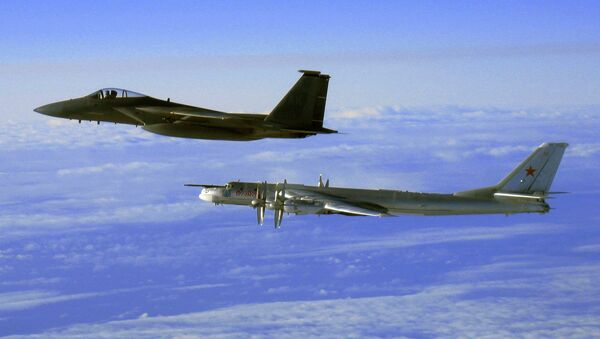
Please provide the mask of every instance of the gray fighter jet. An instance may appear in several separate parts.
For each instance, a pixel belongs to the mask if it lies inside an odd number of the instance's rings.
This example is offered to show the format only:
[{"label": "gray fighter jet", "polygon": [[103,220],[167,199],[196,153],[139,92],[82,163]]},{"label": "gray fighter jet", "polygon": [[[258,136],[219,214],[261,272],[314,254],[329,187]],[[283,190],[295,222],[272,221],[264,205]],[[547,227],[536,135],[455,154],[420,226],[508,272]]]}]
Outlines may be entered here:
[{"label": "gray fighter jet", "polygon": [[425,193],[402,191],[345,188],[331,187],[328,180],[324,184],[321,177],[317,186],[309,186],[284,182],[275,184],[248,182],[231,182],[223,186],[217,185],[187,184],[185,185],[203,187],[199,199],[218,204],[248,205],[256,209],[258,224],[264,224],[265,209],[274,210],[274,223],[276,228],[280,226],[284,212],[298,214],[340,214],[352,216],[391,216],[407,214],[428,215],[493,214],[535,213],[546,213],[551,209],[545,200],[550,194],[559,192],[550,192],[550,188],[567,145],[566,143],[545,143],[540,146],[508,175],[496,185],[449,194]]},{"label": "gray fighter jet", "polygon": [[161,100],[128,90],[113,88],[102,89],[84,97],[62,101],[38,107],[34,110],[45,115],[82,121],[108,122],[143,126],[144,130],[154,133],[168,136],[188,138],[245,141],[266,138],[302,138],[318,134],[336,133],[335,130],[323,128],[323,123],[329,76],[316,71],[301,70],[302,76],[269,115],[261,114],[228,113],[180,104],[166,100]]}]

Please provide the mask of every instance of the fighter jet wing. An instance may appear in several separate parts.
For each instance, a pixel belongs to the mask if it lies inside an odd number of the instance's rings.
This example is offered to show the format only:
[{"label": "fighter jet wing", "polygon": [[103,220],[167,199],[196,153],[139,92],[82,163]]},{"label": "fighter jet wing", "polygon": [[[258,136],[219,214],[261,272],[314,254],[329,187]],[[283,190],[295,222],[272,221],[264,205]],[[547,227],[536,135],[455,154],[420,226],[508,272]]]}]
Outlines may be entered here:
[{"label": "fighter jet wing", "polygon": [[147,113],[156,114],[167,116],[175,117],[179,120],[200,119],[218,119],[223,120],[228,119],[229,115],[227,113],[205,109],[197,107],[173,107],[151,106],[144,106],[140,107],[136,107],[136,110]]},{"label": "fighter jet wing", "polygon": [[189,122],[200,121],[205,122],[208,120],[223,120],[230,119],[232,115],[222,112],[210,110],[197,107],[185,106],[166,107],[158,106],[138,106],[136,107],[115,107],[113,108],[126,116],[138,122],[142,125],[155,123],[158,121],[168,121],[176,124],[177,123],[186,121]]},{"label": "fighter jet wing", "polygon": [[388,215],[387,211],[383,207],[370,204],[368,206],[358,201],[354,201],[346,199],[325,193],[299,189],[288,189],[286,192],[286,198],[290,199],[293,204],[293,200],[307,200],[317,202],[321,202],[323,205],[325,210],[337,213],[341,213],[360,216],[384,216]]}]

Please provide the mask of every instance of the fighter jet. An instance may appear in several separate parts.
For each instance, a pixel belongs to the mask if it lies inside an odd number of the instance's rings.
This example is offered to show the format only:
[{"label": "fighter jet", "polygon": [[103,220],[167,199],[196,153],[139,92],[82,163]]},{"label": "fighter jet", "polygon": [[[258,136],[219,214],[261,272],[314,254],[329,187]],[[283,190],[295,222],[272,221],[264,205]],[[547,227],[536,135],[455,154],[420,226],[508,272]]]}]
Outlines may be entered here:
[{"label": "fighter jet", "polygon": [[108,122],[141,126],[144,130],[161,135],[188,138],[221,140],[246,141],[267,138],[302,138],[319,134],[338,133],[334,130],[323,128],[323,123],[328,85],[330,76],[316,71],[300,70],[302,76],[291,89],[268,115],[256,114],[228,113],[171,102],[170,99],[162,100],[128,90],[113,88],[102,89],[84,97],[57,102],[35,108],[36,112],[55,117],[84,121]]},{"label": "fighter jet", "polygon": [[200,200],[221,204],[246,205],[256,209],[258,223],[262,225],[265,217],[265,209],[274,210],[274,228],[280,227],[284,213],[305,214],[339,214],[351,216],[394,216],[407,214],[426,215],[500,214],[529,213],[547,213],[551,209],[545,200],[553,193],[564,192],[550,192],[550,188],[568,143],[544,143],[496,185],[448,194],[411,192],[405,191],[344,188],[332,187],[320,177],[317,187],[298,184],[289,184],[285,179],[282,183],[230,182],[224,186],[216,185],[186,184],[186,186],[198,186],[203,188],[199,196]]}]

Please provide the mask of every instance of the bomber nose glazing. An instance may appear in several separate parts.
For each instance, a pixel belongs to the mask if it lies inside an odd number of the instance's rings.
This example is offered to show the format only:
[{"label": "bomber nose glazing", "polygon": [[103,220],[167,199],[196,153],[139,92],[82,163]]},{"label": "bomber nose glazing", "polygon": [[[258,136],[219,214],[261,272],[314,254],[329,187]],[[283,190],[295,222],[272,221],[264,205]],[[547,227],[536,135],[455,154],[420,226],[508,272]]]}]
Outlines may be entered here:
[{"label": "bomber nose glazing", "polygon": [[202,190],[199,196],[199,199],[204,201],[211,202],[213,201],[213,196],[209,190],[205,188],[205,189]]}]

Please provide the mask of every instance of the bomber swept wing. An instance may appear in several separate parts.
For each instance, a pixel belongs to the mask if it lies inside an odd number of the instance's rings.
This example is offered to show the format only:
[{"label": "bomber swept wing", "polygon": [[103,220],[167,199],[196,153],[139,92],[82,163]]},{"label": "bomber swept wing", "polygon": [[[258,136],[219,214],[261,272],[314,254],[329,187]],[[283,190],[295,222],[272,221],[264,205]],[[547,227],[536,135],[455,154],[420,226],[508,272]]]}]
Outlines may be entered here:
[{"label": "bomber swept wing", "polygon": [[286,197],[293,201],[295,200],[316,202],[322,204],[325,210],[331,212],[359,216],[383,216],[388,215],[386,209],[380,206],[371,204],[367,207],[363,203],[342,198],[332,195],[311,190],[293,189],[289,189],[286,193]]},{"label": "bomber swept wing", "polygon": [[387,215],[380,212],[360,207],[355,205],[349,204],[347,202],[337,201],[329,201],[324,206],[326,210],[334,212],[353,215],[362,216],[382,216]]}]

